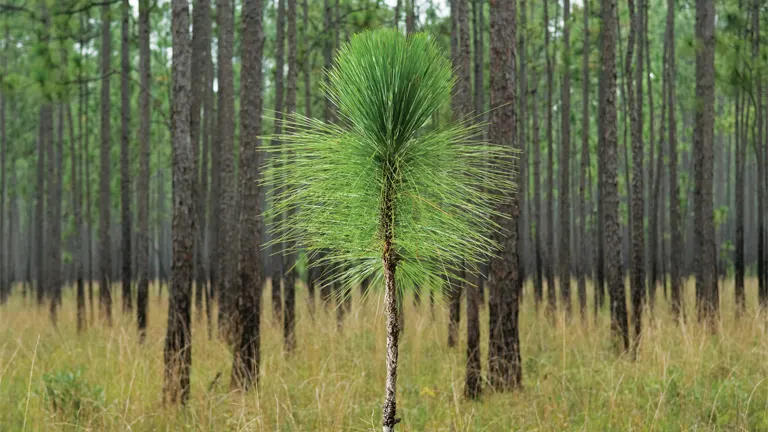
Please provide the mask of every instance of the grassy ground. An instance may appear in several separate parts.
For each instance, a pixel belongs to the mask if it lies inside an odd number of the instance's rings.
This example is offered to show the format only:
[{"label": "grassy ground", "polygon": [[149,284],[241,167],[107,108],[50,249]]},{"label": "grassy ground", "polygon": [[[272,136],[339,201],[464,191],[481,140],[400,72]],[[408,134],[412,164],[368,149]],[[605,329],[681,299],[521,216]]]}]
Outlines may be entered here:
[{"label": "grassy ground", "polygon": [[[335,314],[320,307],[315,320],[309,319],[303,290],[298,297],[297,350],[290,358],[282,354],[282,329],[271,322],[269,290],[265,290],[260,388],[244,395],[228,391],[231,356],[226,346],[216,340],[208,340],[204,322],[194,324],[191,398],[187,407],[178,409],[162,407],[162,353],[167,303],[154,295],[151,299],[147,345],[138,346],[134,320],[123,316],[116,306],[114,328],[93,325],[83,336],[76,335],[72,292],[66,291],[58,331],[51,327],[46,307],[39,310],[17,294],[0,311],[0,431],[31,430],[202,430],[307,431],[380,430],[380,405],[383,398],[385,338],[380,297],[372,296],[364,303],[355,301],[341,331],[336,330]],[[462,399],[465,350],[447,348],[447,313],[444,306],[436,305],[433,317],[427,304],[417,308],[407,301],[405,333],[401,340],[397,414],[404,419],[400,431],[619,430],[768,430],[768,342],[765,319],[756,314],[756,279],[746,285],[751,310],[739,320],[734,318],[733,282],[726,282],[722,289],[722,322],[715,336],[693,322],[680,326],[673,322],[660,292],[654,319],[647,319],[641,350],[637,361],[616,357],[610,340],[607,312],[602,310],[596,324],[590,310],[588,326],[581,323],[577,313],[568,325],[561,317],[554,327],[535,312],[529,285],[521,315],[521,332],[524,390],[510,394],[485,393],[477,403]],[[487,310],[482,311],[483,352],[487,352]],[[687,287],[688,316],[693,317],[692,282]]]}]

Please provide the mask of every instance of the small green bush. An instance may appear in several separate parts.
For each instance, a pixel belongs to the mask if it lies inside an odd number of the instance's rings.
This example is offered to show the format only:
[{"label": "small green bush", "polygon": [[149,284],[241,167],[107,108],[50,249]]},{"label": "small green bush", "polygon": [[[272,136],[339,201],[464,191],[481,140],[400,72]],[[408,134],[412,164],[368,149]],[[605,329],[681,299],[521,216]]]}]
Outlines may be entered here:
[{"label": "small green bush", "polygon": [[43,375],[44,390],[44,397],[54,414],[60,414],[73,421],[78,421],[102,410],[106,403],[104,390],[101,386],[89,383],[83,376],[82,368],[54,371]]}]

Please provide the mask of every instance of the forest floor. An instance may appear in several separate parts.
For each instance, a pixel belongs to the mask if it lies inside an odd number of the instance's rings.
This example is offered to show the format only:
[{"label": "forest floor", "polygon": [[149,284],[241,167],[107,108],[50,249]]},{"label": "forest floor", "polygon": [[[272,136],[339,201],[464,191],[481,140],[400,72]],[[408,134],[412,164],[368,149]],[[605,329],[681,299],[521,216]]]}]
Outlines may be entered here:
[{"label": "forest floor", "polygon": [[[334,310],[318,307],[314,321],[307,312],[306,291],[301,288],[297,301],[297,349],[291,357],[282,353],[282,327],[272,323],[268,288],[264,290],[262,325],[262,368],[259,388],[243,395],[229,390],[231,354],[222,341],[208,340],[205,322],[194,317],[190,403],[182,409],[162,407],[163,359],[167,301],[152,288],[147,344],[139,346],[134,319],[120,313],[120,296],[115,298],[114,327],[92,326],[81,336],[76,335],[73,290],[66,290],[58,330],[51,326],[47,307],[38,308],[17,293],[0,311],[0,431],[96,430],[317,431],[349,431],[380,430],[380,408],[383,398],[385,342],[381,298],[374,294],[361,304],[357,296],[341,330],[337,330]],[[398,391],[398,414],[402,419],[400,431],[628,430],[768,430],[768,320],[756,313],[756,278],[747,282],[749,311],[740,320],[735,319],[732,280],[722,286],[722,321],[715,335],[690,319],[683,325],[674,324],[662,292],[658,292],[654,319],[647,319],[638,358],[617,357],[611,341],[606,307],[595,321],[591,304],[586,325],[580,320],[576,303],[569,324],[561,316],[554,326],[534,308],[531,286],[527,286],[520,317],[524,388],[520,392],[495,394],[487,390],[478,402],[463,399],[466,324],[462,310],[462,339],[458,348],[447,348],[447,311],[445,305],[436,304],[433,316],[427,303],[417,307],[407,300],[405,331],[401,339]],[[487,307],[482,310],[483,368],[487,367]],[[693,318],[693,281],[689,281],[686,292],[687,316]]]}]

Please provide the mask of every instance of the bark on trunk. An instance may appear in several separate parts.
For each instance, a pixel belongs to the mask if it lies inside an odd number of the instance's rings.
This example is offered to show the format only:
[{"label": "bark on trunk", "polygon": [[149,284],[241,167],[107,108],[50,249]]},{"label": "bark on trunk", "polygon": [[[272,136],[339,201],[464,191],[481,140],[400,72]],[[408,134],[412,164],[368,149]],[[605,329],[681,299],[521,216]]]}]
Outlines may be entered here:
[{"label": "bark on trunk", "polygon": [[[195,239],[195,308],[198,321],[203,317],[203,294],[207,291],[205,278],[204,259],[205,207],[205,190],[203,186],[207,178],[207,156],[205,152],[207,139],[203,125],[205,120],[201,116],[201,109],[203,105],[203,100],[207,97],[206,78],[210,56],[211,14],[210,0],[197,0],[194,5],[193,14],[192,58],[191,81],[193,88],[200,90],[192,92],[190,107],[191,107],[190,134],[193,151],[193,160],[195,173],[200,173],[196,178],[194,196],[198,226]],[[205,144],[202,153],[203,163],[198,171],[199,152],[201,135]]]},{"label": "bark on trunk", "polygon": [[581,240],[580,245],[580,256],[578,260],[578,293],[581,321],[585,324],[587,320],[586,289],[586,274],[588,269],[587,226],[587,218],[586,207],[587,172],[589,165],[589,73],[588,67],[589,47],[589,0],[583,5],[583,24],[584,32],[582,66],[582,140],[579,193],[580,233]]},{"label": "bark on trunk", "polygon": [[563,107],[561,111],[561,145],[559,171],[560,176],[559,195],[559,220],[560,224],[559,239],[559,255],[558,264],[561,298],[567,319],[571,314],[570,271],[570,197],[569,193],[570,169],[570,117],[571,113],[570,104],[570,69],[568,65],[570,53],[570,0],[564,0],[563,7],[563,51],[566,64],[562,69],[563,71],[561,87],[561,99]]},{"label": "bark on trunk", "polygon": [[715,39],[715,8],[713,0],[696,0],[696,37],[697,41],[696,62],[696,117],[693,147],[696,151],[696,176],[694,201],[695,205],[696,271],[696,282],[697,292],[701,293],[703,303],[699,309],[699,320],[706,319],[713,331],[718,314],[718,292],[716,272],[716,260],[713,211],[713,197],[712,192],[714,116],[714,101],[715,81],[714,77]]},{"label": "bark on trunk", "polygon": [[669,43],[669,49],[667,57],[667,104],[669,111],[668,117],[669,173],[669,206],[670,228],[670,288],[673,315],[677,319],[683,318],[683,304],[682,293],[683,285],[682,274],[684,241],[681,228],[680,193],[677,174],[677,136],[675,86],[676,71],[675,66],[675,35],[674,31],[675,9],[674,0],[667,0],[667,31]]},{"label": "bark on trunk", "polygon": [[110,98],[111,44],[111,12],[109,3],[102,6],[101,20],[102,24],[101,67],[102,78],[101,89],[101,127],[99,201],[100,216],[99,221],[99,294],[101,315],[108,327],[112,325],[111,269],[111,243],[110,239],[111,223],[110,188],[111,164],[111,143],[110,134],[111,128],[110,113],[111,105]]},{"label": "bark on trunk", "polygon": [[[518,324],[520,283],[518,269],[517,226],[519,213],[518,200],[514,197],[499,204],[497,213],[508,217],[495,216],[495,221],[507,232],[494,234],[494,238],[502,247],[500,254],[490,260],[488,285],[489,289],[489,332],[488,377],[489,385],[500,391],[517,389],[521,386],[522,370]],[[520,148],[520,143],[515,143],[516,129],[516,37],[515,0],[505,1],[495,1],[491,3],[490,25],[491,29],[491,106],[492,110],[489,131],[489,140],[494,143]]]},{"label": "bark on trunk", "polygon": [[382,260],[384,273],[385,293],[384,305],[385,309],[387,342],[386,343],[386,366],[385,399],[382,411],[383,432],[392,432],[400,421],[396,416],[396,391],[398,356],[399,334],[397,296],[397,289],[395,281],[395,275],[397,264],[397,256],[393,246],[394,226],[393,228],[395,210],[393,206],[394,202],[392,180],[388,177],[385,182],[385,188],[382,221],[382,238],[384,245]]},{"label": "bark on trunk", "polygon": [[150,152],[149,145],[151,124],[150,119],[150,90],[151,83],[150,58],[150,0],[139,0],[139,67],[140,83],[139,106],[139,176],[137,186],[138,225],[137,248],[137,275],[138,279],[137,294],[137,322],[140,342],[144,342],[146,335],[148,298],[149,292],[149,204]]},{"label": "bark on trunk", "polygon": [[[287,242],[283,257],[285,274],[284,299],[284,350],[290,354],[296,346],[295,331],[295,312],[296,258],[295,245],[291,242]],[[291,114],[296,111],[296,102],[297,94],[296,89],[298,74],[297,49],[296,0],[287,0],[288,38],[288,69],[286,87],[286,113]]]},{"label": "bark on trunk", "polygon": [[238,242],[236,213],[237,189],[234,162],[234,103],[233,46],[234,40],[233,5],[232,0],[217,0],[218,56],[219,87],[218,128],[220,151],[220,167],[221,171],[218,214],[220,214],[219,237],[218,271],[220,283],[219,314],[219,330],[224,340],[231,344],[235,313],[234,294],[236,281],[235,276],[237,265],[236,255]]},{"label": "bark on trunk", "polygon": [[130,151],[130,89],[129,85],[130,73],[129,46],[129,22],[131,10],[128,0],[122,0],[121,42],[121,129],[120,170],[121,180],[120,187],[121,195],[122,271],[122,307],[123,313],[131,313],[133,308],[131,287],[132,279],[132,252],[131,243],[132,227],[131,196]]},{"label": "bark on trunk", "polygon": [[[275,110],[274,135],[278,137],[282,132],[282,119],[284,98],[283,91],[284,61],[284,42],[285,0],[278,0],[277,4],[276,39],[275,82]],[[282,250],[282,244],[277,242],[272,246],[270,255],[272,272],[271,287],[272,318],[274,323],[279,323],[283,320],[281,285],[284,274]],[[329,16],[330,12],[326,2],[326,24],[330,20]],[[276,215],[274,223],[278,225],[282,215]],[[280,145],[279,138],[275,138],[272,145],[276,146]],[[279,189],[273,191],[273,195],[281,193]],[[326,32],[325,36],[329,41],[330,35]],[[325,67],[330,68],[330,59]],[[275,164],[280,163],[275,160]]]},{"label": "bark on trunk", "polygon": [[616,129],[616,63],[617,9],[616,0],[604,0],[602,14],[603,19],[602,64],[602,77],[605,86],[603,106],[604,114],[603,160],[605,164],[602,177],[603,187],[605,234],[604,238],[608,287],[611,307],[611,327],[613,335],[621,342],[620,351],[629,350],[629,333],[626,308],[626,297],[621,267],[621,242],[618,212],[619,200],[617,174],[617,158],[618,143]]},{"label": "bark on trunk", "polygon": [[552,105],[553,107],[553,65],[549,46],[550,36],[548,0],[544,0],[544,14],[545,40],[547,87],[546,130],[547,138],[547,167],[547,186],[548,194],[546,215],[547,221],[546,251],[547,255],[544,260],[547,274],[547,312],[550,322],[554,323],[554,317],[557,307],[557,298],[554,278],[553,257],[555,249],[554,244],[554,151]]},{"label": "bark on trunk", "polygon": [[170,404],[185,404],[189,394],[191,359],[191,293],[193,278],[193,240],[195,231],[194,198],[193,194],[195,178],[193,167],[193,151],[190,139],[190,100],[191,94],[190,71],[191,59],[188,33],[189,29],[189,19],[188,2],[184,0],[172,0],[172,33],[173,47],[172,70],[172,158],[174,191],[173,218],[173,244],[172,283],[170,289],[170,298],[167,329],[164,352],[165,370],[164,391],[165,401]]},{"label": "bark on trunk", "polygon": [[262,222],[260,213],[261,203],[260,170],[261,163],[260,144],[262,101],[261,91],[262,75],[261,67],[264,41],[262,22],[262,12],[263,6],[261,0],[246,0],[243,5],[242,24],[243,34],[242,53],[243,67],[241,77],[241,116],[242,121],[240,171],[240,245],[238,257],[238,266],[239,288],[237,304],[239,334],[235,341],[233,353],[232,387],[247,390],[258,379],[260,359],[260,334],[261,296],[263,279],[260,247]]}]

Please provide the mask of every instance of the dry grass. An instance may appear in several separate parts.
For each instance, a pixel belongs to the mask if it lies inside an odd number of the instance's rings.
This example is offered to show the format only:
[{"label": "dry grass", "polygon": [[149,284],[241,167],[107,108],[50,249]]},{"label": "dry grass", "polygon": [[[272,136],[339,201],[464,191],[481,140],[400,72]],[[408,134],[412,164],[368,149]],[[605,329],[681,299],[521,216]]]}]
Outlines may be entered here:
[{"label": "dry grass", "polygon": [[[262,370],[259,388],[244,395],[229,391],[230,352],[217,340],[208,341],[204,322],[194,324],[192,395],[186,408],[163,408],[161,396],[166,304],[154,295],[150,302],[150,325],[146,346],[138,346],[134,320],[115,310],[115,327],[108,329],[95,325],[79,337],[75,332],[74,299],[70,290],[66,293],[58,331],[51,327],[46,308],[38,309],[17,295],[0,309],[0,430],[202,430],[307,431],[380,430],[380,407],[384,377],[384,324],[379,297],[373,295],[364,303],[355,302],[341,332],[336,329],[335,314],[320,307],[314,321],[308,316],[303,289],[298,298],[298,350],[288,358],[282,352],[282,328],[272,323],[267,289],[262,322]],[[401,344],[398,402],[401,431],[618,430],[768,430],[768,343],[765,319],[756,313],[756,280],[748,281],[750,312],[739,320],[734,319],[733,282],[726,282],[722,292],[722,321],[716,336],[691,321],[682,327],[671,320],[660,292],[654,319],[647,319],[638,361],[617,357],[611,345],[607,312],[601,312],[596,326],[590,309],[588,326],[582,325],[577,313],[567,325],[561,317],[554,327],[535,312],[529,285],[520,317],[524,368],[524,390],[510,394],[485,393],[478,403],[462,399],[465,350],[447,348],[447,311],[436,305],[433,319],[428,304],[417,308],[407,301],[405,332]],[[71,407],[54,407],[50,395],[52,391],[76,401]],[[688,316],[693,317],[691,282],[687,290]],[[66,371],[81,370],[80,378],[66,379]],[[64,376],[63,382],[46,383],[46,377]],[[486,310],[480,319],[487,326]]]}]

